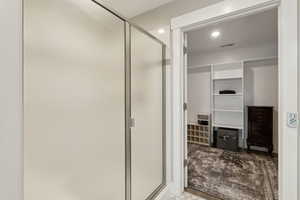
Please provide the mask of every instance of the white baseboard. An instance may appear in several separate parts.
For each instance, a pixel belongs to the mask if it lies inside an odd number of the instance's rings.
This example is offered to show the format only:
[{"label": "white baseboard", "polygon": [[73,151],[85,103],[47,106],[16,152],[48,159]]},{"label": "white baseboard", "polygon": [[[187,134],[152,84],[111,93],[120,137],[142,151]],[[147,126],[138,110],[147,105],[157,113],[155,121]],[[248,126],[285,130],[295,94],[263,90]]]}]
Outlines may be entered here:
[{"label": "white baseboard", "polygon": [[156,200],[168,200],[171,195],[171,193],[168,186],[166,186],[166,188],[162,190],[160,194],[154,199]]},{"label": "white baseboard", "polygon": [[167,184],[167,185],[163,191],[162,189],[162,192],[157,196],[155,200],[168,200],[172,197],[176,196],[174,189],[174,183],[171,183]]},{"label": "white baseboard", "polygon": [[172,182],[173,183],[169,183],[163,191],[159,194],[155,200],[169,200],[173,197],[174,198],[176,196],[181,196],[182,194],[183,193],[179,191],[181,190],[176,189],[176,185]]}]

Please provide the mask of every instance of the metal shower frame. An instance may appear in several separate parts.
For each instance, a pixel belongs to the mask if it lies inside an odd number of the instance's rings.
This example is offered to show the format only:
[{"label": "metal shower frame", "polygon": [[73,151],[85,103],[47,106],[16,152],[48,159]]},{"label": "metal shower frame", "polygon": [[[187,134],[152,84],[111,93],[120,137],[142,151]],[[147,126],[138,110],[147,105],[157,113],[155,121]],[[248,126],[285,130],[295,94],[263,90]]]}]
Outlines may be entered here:
[{"label": "metal shower frame", "polygon": [[162,120],[163,118],[162,127],[162,145],[163,143],[162,150],[163,148],[162,155],[163,160],[162,171],[163,169],[162,183],[144,200],[152,200],[156,198],[159,194],[166,186],[166,45],[160,40],[139,26],[133,23],[128,19],[120,14],[116,11],[103,4],[95,0],[90,0],[106,10],[124,22],[125,54],[125,95],[125,145],[125,194],[125,200],[132,200],[132,191],[131,176],[132,172],[131,163],[131,128],[130,126],[132,117],[131,114],[131,29],[134,28],[146,35],[150,38],[162,45],[162,103]]}]

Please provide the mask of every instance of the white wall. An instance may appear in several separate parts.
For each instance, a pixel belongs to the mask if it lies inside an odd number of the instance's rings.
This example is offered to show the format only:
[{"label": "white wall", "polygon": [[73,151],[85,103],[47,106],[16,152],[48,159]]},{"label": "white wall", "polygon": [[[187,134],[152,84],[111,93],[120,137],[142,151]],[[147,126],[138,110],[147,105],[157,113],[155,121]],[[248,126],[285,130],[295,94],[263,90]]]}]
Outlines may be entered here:
[{"label": "white wall", "polygon": [[22,179],[22,116],[22,50],[22,7],[21,0],[12,0],[8,1],[0,1],[0,22],[1,26],[0,49],[0,131],[0,200],[22,200],[22,186],[23,188]]},{"label": "white wall", "polygon": [[[176,0],[171,2],[154,9],[142,14],[130,19],[130,21],[140,26],[154,35],[162,41],[167,45],[167,58],[169,59],[171,58],[170,45],[170,37],[171,33],[170,31],[171,19],[173,18],[192,11],[217,3],[224,0],[190,0],[186,1],[180,0]],[[165,30],[165,34],[159,34],[157,30],[161,28]]]},{"label": "white wall", "polygon": [[211,95],[210,91],[211,79],[211,68],[209,67],[204,67],[200,68],[194,69],[189,69],[188,72],[188,81],[187,79],[188,84],[187,88],[188,96],[188,121],[189,123],[193,123],[197,122],[197,115],[201,113],[210,113],[210,105]]},{"label": "white wall", "polygon": [[278,92],[278,66],[277,61],[271,60],[273,61],[257,62],[251,62],[245,64],[245,91],[246,89],[245,99],[246,105],[265,106],[274,106],[273,121],[273,138],[274,152],[278,154],[278,97],[279,99]]},{"label": "white wall", "polygon": [[188,60],[188,65],[190,66],[194,66],[212,64],[232,62],[237,61],[250,59],[254,58],[273,57],[277,57],[278,51],[278,49],[277,44],[261,44],[263,45],[249,46],[241,48],[223,48],[217,51],[211,52],[193,52],[189,53]]}]

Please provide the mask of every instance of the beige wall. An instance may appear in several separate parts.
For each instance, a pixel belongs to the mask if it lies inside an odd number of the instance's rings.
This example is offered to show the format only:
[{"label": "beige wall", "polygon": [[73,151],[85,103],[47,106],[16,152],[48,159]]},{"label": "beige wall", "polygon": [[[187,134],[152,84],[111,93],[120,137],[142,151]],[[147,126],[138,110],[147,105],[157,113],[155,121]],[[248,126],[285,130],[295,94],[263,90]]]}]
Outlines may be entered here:
[{"label": "beige wall", "polygon": [[[137,16],[131,19],[130,20],[134,23],[142,27],[146,30],[150,32],[154,35],[161,40],[166,43],[167,47],[167,57],[170,58],[170,30],[171,18],[176,17],[207,6],[223,1],[224,0],[176,0],[157,8]],[[163,28],[167,31],[163,34],[158,34],[158,29]]]},{"label": "beige wall", "polygon": [[174,1],[169,3],[140,15],[135,17],[131,19],[132,21],[133,22],[141,26],[147,30],[150,31],[162,27],[170,25],[170,22],[173,17],[176,17],[195,10],[214,4],[223,1],[221,0],[176,0]]},{"label": "beige wall", "polygon": [[124,58],[124,22],[104,9],[90,1],[56,0],[24,0],[24,126],[24,200],[48,200],[103,199],[120,200],[125,199],[125,117]]}]

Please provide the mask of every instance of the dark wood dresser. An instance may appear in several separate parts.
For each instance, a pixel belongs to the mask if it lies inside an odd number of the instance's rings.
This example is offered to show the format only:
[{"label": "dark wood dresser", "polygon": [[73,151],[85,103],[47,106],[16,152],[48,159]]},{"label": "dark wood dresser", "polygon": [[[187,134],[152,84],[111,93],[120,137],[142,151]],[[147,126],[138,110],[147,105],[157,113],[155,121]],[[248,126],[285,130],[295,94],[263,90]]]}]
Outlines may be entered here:
[{"label": "dark wood dresser", "polygon": [[253,106],[248,106],[248,135],[247,142],[248,150],[250,150],[251,146],[263,147],[267,148],[269,153],[272,154],[273,150],[273,107]]}]

